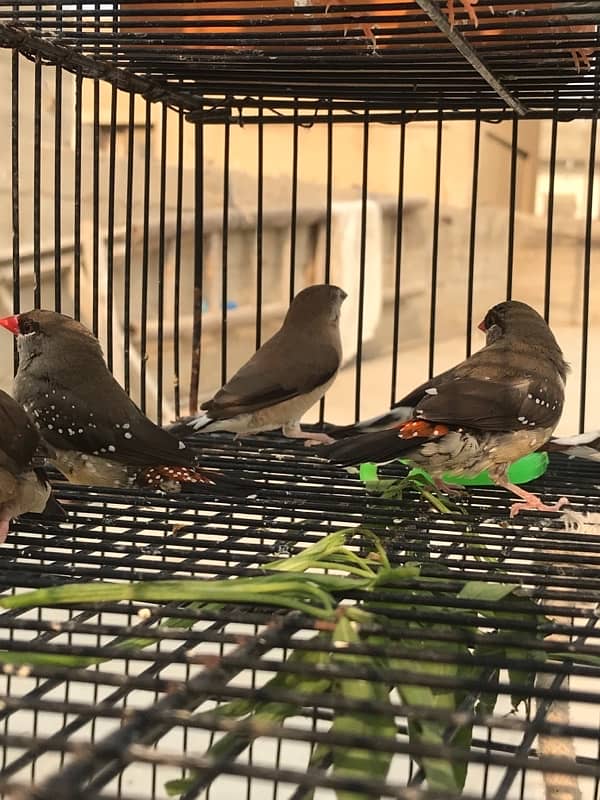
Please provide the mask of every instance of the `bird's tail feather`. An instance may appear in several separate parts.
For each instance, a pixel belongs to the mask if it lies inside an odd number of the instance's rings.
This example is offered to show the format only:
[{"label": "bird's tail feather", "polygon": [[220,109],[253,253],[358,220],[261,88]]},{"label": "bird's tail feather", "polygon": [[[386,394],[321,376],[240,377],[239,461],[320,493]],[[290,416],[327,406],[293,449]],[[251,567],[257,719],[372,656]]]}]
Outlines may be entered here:
[{"label": "bird's tail feather", "polygon": [[398,458],[402,458],[404,454],[430,439],[430,435],[416,435],[409,438],[401,438],[397,428],[359,435],[343,439],[331,445],[314,446],[313,451],[323,458],[343,466],[356,465],[365,462],[385,463]]},{"label": "bird's tail feather", "polygon": [[395,407],[384,414],[383,414],[345,426],[336,426],[331,424],[327,426],[327,433],[337,440],[362,434],[373,433],[387,429],[410,419],[413,413],[413,407]]},{"label": "bird's tail feather", "polygon": [[141,486],[169,491],[183,491],[189,493],[199,493],[216,497],[223,495],[239,497],[246,497],[257,492],[260,486],[251,480],[238,477],[232,473],[205,467],[160,466],[146,469],[138,475],[137,483]]},{"label": "bird's tail feather", "polygon": [[550,452],[560,452],[572,458],[581,458],[587,460],[600,461],[600,430],[564,437],[552,437],[541,449]]},{"label": "bird's tail feather", "polygon": [[199,432],[211,432],[211,423],[215,422],[206,414],[202,414],[195,416],[180,417],[176,421],[164,427],[168,432],[176,436],[189,436]]},{"label": "bird's tail feather", "polygon": [[44,509],[41,513],[41,516],[64,520],[67,519],[67,513],[63,507],[56,498],[53,493],[51,493]]}]

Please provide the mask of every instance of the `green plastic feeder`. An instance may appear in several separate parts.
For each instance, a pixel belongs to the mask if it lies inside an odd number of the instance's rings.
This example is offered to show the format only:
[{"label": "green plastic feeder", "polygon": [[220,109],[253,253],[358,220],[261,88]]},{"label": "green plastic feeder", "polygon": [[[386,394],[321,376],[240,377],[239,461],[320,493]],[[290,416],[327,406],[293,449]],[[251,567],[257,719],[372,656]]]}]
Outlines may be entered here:
[{"label": "green plastic feeder", "polygon": [[[548,454],[544,452],[533,452],[510,465],[508,472],[508,477],[511,482],[517,484],[527,483],[539,477],[545,473],[549,462]],[[444,483],[468,486],[481,486],[494,485],[494,481],[490,477],[487,470],[473,477],[457,476],[447,473],[443,477]],[[378,481],[378,465],[371,462],[365,462],[360,465],[359,473],[361,481],[366,482]],[[414,468],[410,472],[410,476],[421,475],[433,483],[431,476],[425,470]]]}]

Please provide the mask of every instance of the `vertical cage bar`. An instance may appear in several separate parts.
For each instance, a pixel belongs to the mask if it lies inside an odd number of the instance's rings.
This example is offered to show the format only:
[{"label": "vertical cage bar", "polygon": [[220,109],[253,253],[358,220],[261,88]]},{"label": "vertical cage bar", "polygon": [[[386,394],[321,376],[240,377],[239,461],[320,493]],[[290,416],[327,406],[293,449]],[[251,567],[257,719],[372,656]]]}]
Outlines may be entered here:
[{"label": "vertical cage bar", "polygon": [[124,352],[123,357],[124,379],[125,390],[129,393],[131,389],[131,366],[130,362],[131,354],[130,332],[131,328],[131,273],[132,251],[133,201],[135,144],[135,95],[130,92],[128,111],[127,167],[127,182],[125,206],[124,274],[123,299],[123,344]]},{"label": "vertical cage bar", "polygon": [[100,181],[99,170],[100,152],[99,143],[100,131],[99,127],[100,103],[100,88],[98,80],[94,80],[93,93],[93,177],[92,200],[93,206],[92,217],[92,328],[94,335],[98,336],[99,326],[98,292],[99,286],[99,199]]},{"label": "vertical cage bar", "polygon": [[[330,283],[331,279],[331,244],[332,222],[333,186],[333,125],[331,119],[327,123],[326,173],[326,198],[325,221],[325,241],[324,264],[324,283]],[[326,397],[324,396],[319,403],[319,424],[322,425],[325,417]]]},{"label": "vertical cage bar", "polygon": [[355,420],[360,419],[361,395],[362,361],[364,314],[364,302],[366,266],[367,222],[368,200],[368,171],[369,161],[368,157],[369,139],[369,114],[367,109],[363,124],[363,141],[362,164],[361,217],[359,270],[359,286],[357,332],[356,366],[355,381]]},{"label": "vertical cage bar", "polygon": [[61,312],[62,246],[62,217],[61,213],[62,203],[62,82],[62,68],[58,65],[55,69],[55,117],[54,140],[54,306],[57,311]]},{"label": "vertical cage bar", "polygon": [[552,253],[554,211],[555,177],[556,170],[557,150],[558,119],[555,112],[552,119],[550,150],[547,204],[546,241],[545,272],[544,289],[544,318],[548,323],[550,316]]},{"label": "vertical cage bar", "polygon": [[298,161],[299,149],[298,145],[299,133],[298,108],[294,106],[293,121],[292,157],[291,194],[290,235],[290,269],[289,292],[289,301],[291,302],[296,292],[296,246],[297,224],[298,177]]},{"label": "vertical cage bar", "polygon": [[[600,796],[600,778],[596,777],[593,784],[594,800],[598,800]],[[599,735],[598,745],[596,749],[597,755],[596,760],[600,762],[600,737]],[[597,724],[600,732],[600,719]]]},{"label": "vertical cage bar", "polygon": [[34,143],[33,166],[33,257],[34,279],[34,307],[41,307],[41,193],[41,151],[42,147],[41,136],[41,99],[42,87],[41,60],[39,56],[35,59],[34,76]]},{"label": "vertical cage bar", "polygon": [[475,260],[477,215],[479,168],[480,156],[481,121],[478,115],[474,125],[473,167],[471,197],[469,244],[467,288],[466,331],[466,356],[470,357],[472,350],[473,305]]},{"label": "vertical cage bar", "polygon": [[[17,51],[13,51],[11,69],[11,203],[12,225],[12,245],[13,311],[17,314],[20,310],[20,289],[21,281],[20,258],[20,195],[19,191],[20,179],[19,159],[20,155],[19,138],[20,129],[19,120],[19,96],[20,82],[19,78],[20,56]],[[13,343],[13,353],[15,370],[18,363],[18,355],[15,336]],[[7,755],[4,751],[4,760]]]},{"label": "vertical cage bar", "polygon": [[167,155],[167,145],[168,107],[163,103],[161,123],[160,168],[159,236],[157,279],[157,362],[157,403],[156,412],[158,425],[162,423],[163,387],[164,369],[164,295],[165,273],[165,256],[166,252],[165,239],[166,207],[167,179],[166,173]]},{"label": "vertical cage bar", "polygon": [[200,370],[200,356],[202,340],[202,316],[204,244],[203,240],[204,200],[203,164],[204,156],[204,133],[202,123],[195,123],[195,129],[194,154],[195,158],[194,169],[195,180],[194,227],[194,299],[191,370],[189,404],[189,414],[197,414]]},{"label": "vertical cage bar", "polygon": [[579,415],[579,432],[585,431],[587,382],[587,370],[589,339],[589,316],[590,300],[589,296],[591,275],[591,258],[594,184],[595,180],[596,143],[598,122],[598,118],[594,117],[591,122],[590,127],[589,160],[588,165],[585,230],[582,290],[583,295],[582,302],[582,324],[580,402]]},{"label": "vertical cage bar", "polygon": [[434,373],[435,337],[436,329],[436,311],[439,235],[440,209],[441,177],[442,149],[443,142],[442,133],[443,122],[438,119],[437,126],[436,150],[435,184],[434,193],[433,222],[432,253],[431,275],[430,320],[428,350],[428,374],[431,378]]},{"label": "vertical cage bar", "polygon": [[149,258],[150,212],[151,170],[152,124],[151,114],[152,110],[150,101],[146,100],[145,106],[144,141],[144,185],[143,208],[143,228],[142,261],[140,322],[140,407],[145,413],[146,407],[147,342],[148,292],[150,263]]},{"label": "vertical cage bar", "polygon": [[394,266],[394,299],[392,345],[392,364],[390,405],[394,406],[396,399],[396,392],[398,373],[398,355],[400,328],[400,301],[403,230],[404,185],[405,179],[406,133],[406,122],[400,124],[398,182],[397,201],[396,240]]},{"label": "vertical cage bar", "polygon": [[223,205],[222,228],[222,266],[221,289],[221,385],[225,384],[227,380],[228,328],[228,311],[227,307],[228,299],[228,245],[229,223],[229,197],[230,175],[230,124],[226,122],[224,128],[224,152],[223,175]]},{"label": "vertical cage bar", "polygon": [[82,188],[82,85],[83,81],[82,76],[79,72],[75,78],[74,135],[74,213],[73,227],[74,239],[73,274],[73,314],[76,319],[80,319],[81,313],[81,210]]},{"label": "vertical cage bar", "polygon": [[514,248],[516,217],[516,195],[518,163],[518,120],[515,116],[513,120],[512,130],[511,153],[509,197],[508,241],[507,246],[507,266],[506,299],[512,299],[514,268]]},{"label": "vertical cage bar", "polygon": [[109,152],[108,187],[107,222],[107,261],[106,284],[106,358],[109,369],[113,369],[113,301],[114,279],[114,239],[115,217],[116,169],[116,143],[117,121],[117,89],[113,85],[111,93]]},{"label": "vertical cage bar", "polygon": [[257,212],[256,235],[256,305],[255,328],[255,349],[258,350],[262,342],[262,310],[263,288],[263,224],[264,202],[264,139],[263,108],[259,105],[258,112],[259,120],[257,124]]},{"label": "vertical cage bar", "polygon": [[175,240],[174,263],[174,274],[173,301],[174,305],[173,322],[173,354],[174,376],[174,409],[176,418],[181,415],[180,359],[180,329],[179,325],[180,311],[182,232],[183,196],[183,171],[184,149],[184,119],[183,112],[179,112],[178,117],[177,148],[176,200]]}]

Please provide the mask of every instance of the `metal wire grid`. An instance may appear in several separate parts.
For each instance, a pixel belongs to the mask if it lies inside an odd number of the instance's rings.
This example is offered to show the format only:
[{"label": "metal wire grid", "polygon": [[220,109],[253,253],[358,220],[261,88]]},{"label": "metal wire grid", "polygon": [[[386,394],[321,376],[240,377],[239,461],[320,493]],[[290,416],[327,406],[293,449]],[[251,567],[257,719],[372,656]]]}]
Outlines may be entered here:
[{"label": "metal wire grid", "polygon": [[595,115],[598,105],[595,72],[575,71],[571,50],[591,52],[597,47],[598,2],[521,3],[505,0],[477,7],[478,27],[458,25],[451,31],[441,4],[431,0],[329,4],[243,1],[231,6],[220,2],[174,4],[169,0],[107,4],[60,3],[41,6],[32,0],[0,4],[0,43],[89,76],[105,78],[119,85],[192,113],[193,118],[218,123],[237,120],[260,121],[264,106],[278,113],[267,115],[268,122],[283,122],[292,111],[303,122],[328,121],[335,110],[335,122],[356,121],[355,112],[367,109],[385,121],[444,114],[453,116],[546,114],[557,109],[569,116]]},{"label": "metal wire grid", "polygon": [[[407,706],[394,699],[398,731],[388,785],[327,776],[327,764],[305,771],[311,746],[320,742],[376,749],[386,743],[328,731],[335,709],[385,711],[376,701],[355,701],[331,695],[305,696],[263,687],[274,674],[295,672],[287,658],[292,649],[315,650],[314,622],[297,614],[245,607],[216,610],[129,603],[3,613],[1,649],[36,653],[36,666],[5,668],[1,742],[4,748],[1,788],[7,797],[63,798],[163,798],[165,782],[192,768],[197,776],[184,797],[197,797],[212,783],[209,796],[305,798],[313,787],[320,798],[327,787],[360,791],[365,796],[403,798],[433,797],[422,790],[423,772],[409,760],[423,754],[447,755],[452,750],[408,743],[406,733]],[[380,534],[395,564],[417,558],[432,575],[444,564],[458,580],[500,580],[528,588],[548,620],[544,626],[545,641],[533,637],[537,624],[531,610],[496,618],[494,623],[516,646],[597,656],[600,534],[595,527],[583,533],[532,516],[507,524],[507,494],[495,488],[473,488],[464,515],[438,516],[412,492],[395,503],[366,495],[355,478],[273,438],[232,444],[225,434],[206,442],[206,461],[216,464],[242,460],[247,474],[267,480],[255,499],[206,502],[194,497],[135,497],[125,491],[84,493],[76,486],[60,486],[58,496],[69,501],[69,521],[55,526],[24,519],[17,522],[4,550],[0,581],[8,591],[93,579],[125,580],[191,576],[208,579],[261,573],[261,568],[333,530],[362,522]],[[505,716],[513,686],[502,671],[498,688],[501,700],[494,717],[477,716],[466,798],[539,798],[543,771],[561,773],[563,783],[578,775],[585,799],[599,797],[598,667],[522,659],[490,662],[490,667],[538,669],[546,680],[530,692],[535,701],[528,713]],[[298,702],[304,710],[288,722],[260,730],[260,747],[245,749],[245,724],[207,714],[218,703],[257,696],[265,700]],[[597,511],[600,505],[597,469],[558,458],[536,489],[552,496],[567,493],[578,511]],[[216,764],[201,757],[215,735],[231,729],[239,731],[238,747]],[[480,601],[451,602],[455,623],[474,622],[473,645],[481,638]],[[40,657],[64,653],[107,660],[88,670],[44,665]],[[475,679],[420,674],[415,682],[476,691],[491,677]],[[428,607],[426,578],[409,585],[423,598],[418,612],[406,612],[404,619],[439,624],[440,612]],[[411,657],[409,630],[401,613],[385,648]],[[536,750],[541,735],[574,743],[576,756],[558,757]],[[553,703],[564,701],[586,710],[585,724],[555,718]],[[344,676],[394,682],[395,675],[366,675],[361,665],[346,665]],[[172,617],[197,619],[191,631],[156,626]],[[155,643],[146,648],[119,648],[118,641],[139,634]],[[482,542],[501,559],[495,564],[478,559]],[[457,716],[431,708],[424,715],[457,723]],[[355,645],[356,653],[376,653],[374,645]],[[439,652],[430,657],[445,662],[453,657]],[[468,698],[459,713],[473,714]]]}]

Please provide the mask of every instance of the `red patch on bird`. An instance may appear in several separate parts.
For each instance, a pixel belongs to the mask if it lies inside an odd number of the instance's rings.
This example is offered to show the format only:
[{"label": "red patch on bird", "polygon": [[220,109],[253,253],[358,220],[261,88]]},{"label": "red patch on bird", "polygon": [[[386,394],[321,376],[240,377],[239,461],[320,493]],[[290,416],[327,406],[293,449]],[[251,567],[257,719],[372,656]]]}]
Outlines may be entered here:
[{"label": "red patch on bird", "polygon": [[185,483],[192,483],[213,485],[214,481],[208,474],[200,470],[181,466],[160,466],[158,467],[151,467],[141,472],[138,476],[138,484],[155,488],[160,488],[165,484],[170,482],[182,484]]},{"label": "red patch on bird", "polygon": [[410,420],[412,421],[402,423],[398,428],[399,438],[408,439],[418,437],[428,438],[433,437],[441,437],[445,435],[449,432],[449,428],[443,424],[430,422],[426,420]]}]

